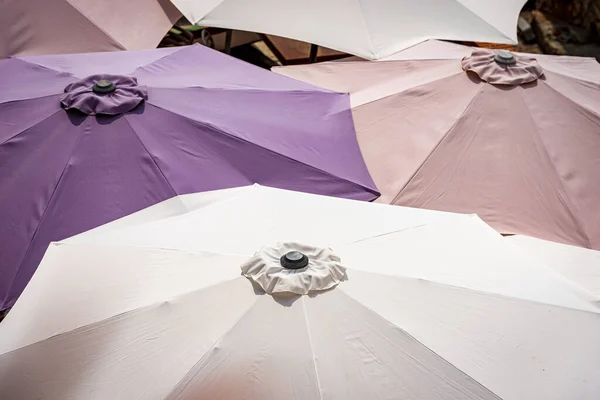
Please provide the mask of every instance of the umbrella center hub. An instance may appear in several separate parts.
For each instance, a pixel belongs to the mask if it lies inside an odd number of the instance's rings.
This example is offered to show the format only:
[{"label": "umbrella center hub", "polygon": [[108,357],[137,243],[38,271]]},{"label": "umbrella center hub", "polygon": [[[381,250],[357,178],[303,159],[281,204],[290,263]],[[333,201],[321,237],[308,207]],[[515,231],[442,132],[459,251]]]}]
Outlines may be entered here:
[{"label": "umbrella center hub", "polygon": [[69,110],[77,110],[88,115],[95,115],[99,114],[110,115],[116,115],[125,113],[132,110],[138,106],[148,98],[147,89],[143,86],[139,86],[136,78],[132,76],[100,74],[89,76],[79,81],[72,83],[65,88],[65,92],[61,97],[61,104],[64,109]]},{"label": "umbrella center hub", "polygon": [[116,89],[116,85],[111,81],[107,79],[102,79],[98,81],[92,86],[92,88],[93,92],[98,94],[111,93],[115,91]]},{"label": "umbrella center hub", "polygon": [[512,86],[521,85],[534,82],[545,74],[542,68],[532,56],[521,54],[516,54],[506,51],[494,51],[486,49],[476,49],[472,51],[471,55],[462,59],[462,67],[464,71],[472,73],[478,76],[483,81],[495,85],[507,85]]},{"label": "umbrella center hub", "polygon": [[276,245],[264,247],[249,260],[241,266],[243,275],[260,287],[267,293],[272,295],[289,294],[298,294],[302,295],[334,288],[346,277],[346,269],[342,264],[340,259],[329,248],[322,248],[295,243],[277,243]]},{"label": "umbrella center hub", "polygon": [[494,60],[498,63],[504,65],[509,65],[516,64],[516,59],[513,54],[507,51],[501,51],[494,56]]},{"label": "umbrella center hub", "polygon": [[309,261],[308,257],[304,254],[298,251],[290,251],[282,256],[280,259],[280,263],[282,267],[289,269],[300,269],[305,267],[308,265]]}]

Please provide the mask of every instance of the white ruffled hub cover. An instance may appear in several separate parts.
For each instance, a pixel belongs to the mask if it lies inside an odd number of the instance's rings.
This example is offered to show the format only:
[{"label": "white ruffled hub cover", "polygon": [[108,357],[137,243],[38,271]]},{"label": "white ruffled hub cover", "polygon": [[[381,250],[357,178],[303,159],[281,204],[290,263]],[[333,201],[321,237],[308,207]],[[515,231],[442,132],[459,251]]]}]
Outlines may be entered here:
[{"label": "white ruffled hub cover", "polygon": [[[338,285],[346,275],[346,269],[341,263],[340,258],[327,248],[321,248],[295,243],[277,243],[276,245],[264,247],[241,267],[243,275],[260,286],[267,294],[297,294],[304,295],[312,292],[330,289]],[[298,251],[308,257],[308,265],[299,269],[289,269],[281,265],[281,258],[292,251]]]}]

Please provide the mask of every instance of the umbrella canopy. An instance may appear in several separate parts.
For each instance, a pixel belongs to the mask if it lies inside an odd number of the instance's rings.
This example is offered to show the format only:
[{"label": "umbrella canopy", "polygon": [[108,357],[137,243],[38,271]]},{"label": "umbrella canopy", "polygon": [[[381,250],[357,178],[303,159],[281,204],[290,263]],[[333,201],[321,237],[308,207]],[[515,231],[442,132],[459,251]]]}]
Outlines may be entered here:
[{"label": "umbrella canopy", "polygon": [[189,21],[200,25],[254,31],[277,35],[320,45],[329,48],[371,59],[379,59],[429,39],[440,39],[497,43],[517,43],[517,17],[526,0],[506,0],[501,2],[490,0],[392,0],[330,0],[326,1],[316,0],[303,1],[293,0],[255,0],[251,1],[219,0],[206,1],[198,0],[172,0]]},{"label": "umbrella canopy", "polygon": [[600,303],[600,251],[577,247],[520,235],[514,235],[506,238],[507,239],[541,260],[547,265],[568,279],[586,290],[595,297],[597,302]]},{"label": "umbrella canopy", "polygon": [[[382,194],[381,202],[458,212],[476,213],[500,232],[510,234],[522,234],[565,243],[600,249],[600,182],[597,178],[600,162],[600,65],[593,59],[517,54],[449,45],[441,46],[434,42],[408,50],[410,59],[375,63],[356,61],[278,68],[279,73],[328,88],[351,93],[354,119],[360,146],[370,172]],[[497,54],[506,57],[495,60]]]},{"label": "umbrella canopy", "polygon": [[100,2],[92,0],[3,0],[0,15],[0,59],[12,55],[26,55],[68,53],[152,48],[157,46],[164,35],[181,16],[178,10],[167,0],[104,0]]},{"label": "umbrella canopy", "polygon": [[52,244],[29,286],[0,327],[0,393],[4,398],[87,399],[280,399],[291,398],[304,399],[535,399],[596,398],[600,393],[600,361],[590,355],[599,352],[600,316],[585,294],[567,286],[477,218],[310,195],[254,186],[202,199],[203,193],[180,202],[200,209],[168,218],[158,216],[175,203],[158,205],[158,214],[146,209],[142,218],[118,222],[93,236],[89,234]]},{"label": "umbrella canopy", "polygon": [[319,89],[247,64],[202,46],[141,51],[13,58],[0,62],[0,251],[0,295],[4,307],[10,307],[32,275],[49,243],[82,232],[179,194],[259,183],[297,190],[372,201],[377,193],[358,148],[347,95]]}]

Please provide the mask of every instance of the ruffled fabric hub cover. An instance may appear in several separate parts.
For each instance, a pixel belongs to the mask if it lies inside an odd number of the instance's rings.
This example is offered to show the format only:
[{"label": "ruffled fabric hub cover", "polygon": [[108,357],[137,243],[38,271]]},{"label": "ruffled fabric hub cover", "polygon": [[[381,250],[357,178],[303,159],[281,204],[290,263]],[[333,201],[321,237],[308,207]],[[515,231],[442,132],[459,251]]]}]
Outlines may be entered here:
[{"label": "ruffled fabric hub cover", "polygon": [[[64,109],[76,109],[88,115],[104,114],[107,115],[118,115],[132,110],[148,98],[146,86],[139,86],[136,77],[118,75],[102,74],[89,76],[77,82],[70,84],[65,88],[65,92],[61,98],[61,103]],[[98,93],[94,91],[94,85],[101,81],[107,81],[114,84],[114,90],[106,93]]]},{"label": "ruffled fabric hub cover", "polygon": [[483,49],[475,49],[471,55],[462,59],[462,70],[474,73],[482,80],[490,84],[505,85],[519,85],[533,82],[544,75],[543,69],[533,57],[525,55],[503,52],[514,57],[514,63],[510,64],[502,64],[495,59],[499,52]]},{"label": "ruffled fabric hub cover", "polygon": [[[346,268],[341,264],[341,260],[330,249],[314,247],[296,243],[279,243],[273,246],[264,247],[241,267],[243,275],[261,287],[266,293],[274,295],[281,294],[296,294],[303,295],[313,292],[326,290],[334,287],[340,283],[346,275]],[[308,265],[298,269],[290,269],[282,266],[281,258],[291,252],[300,252],[308,258]]]}]

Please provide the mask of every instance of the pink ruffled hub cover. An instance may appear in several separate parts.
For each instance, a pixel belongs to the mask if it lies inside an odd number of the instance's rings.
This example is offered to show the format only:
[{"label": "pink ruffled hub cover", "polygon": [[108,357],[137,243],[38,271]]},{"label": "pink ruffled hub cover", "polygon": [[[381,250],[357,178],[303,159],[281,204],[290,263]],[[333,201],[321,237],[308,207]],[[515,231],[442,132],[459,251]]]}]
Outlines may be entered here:
[{"label": "pink ruffled hub cover", "polygon": [[[77,82],[70,84],[65,88],[65,92],[61,98],[61,103],[64,109],[76,109],[88,115],[104,114],[107,115],[118,115],[132,110],[148,98],[146,86],[139,86],[135,77],[119,75],[102,74],[89,76]],[[99,94],[93,91],[93,87],[99,80],[107,80],[115,84],[116,90],[110,93]]]},{"label": "pink ruffled hub cover", "polygon": [[519,85],[533,82],[543,76],[544,72],[542,68],[538,63],[536,59],[530,56],[519,54],[512,54],[517,62],[509,65],[498,63],[495,59],[497,52],[485,49],[474,49],[471,55],[462,59],[462,70],[475,73],[482,80],[490,84],[505,85]]},{"label": "pink ruffled hub cover", "polygon": [[[304,295],[312,292],[330,289],[338,285],[346,275],[346,268],[342,266],[340,258],[333,253],[330,249],[314,247],[296,243],[277,243],[276,245],[263,248],[259,251],[241,267],[243,275],[261,287],[266,293],[274,295],[279,294],[295,294]],[[280,257],[292,251],[299,251],[308,257],[309,261],[307,266],[297,270],[284,268],[280,263]]]}]

